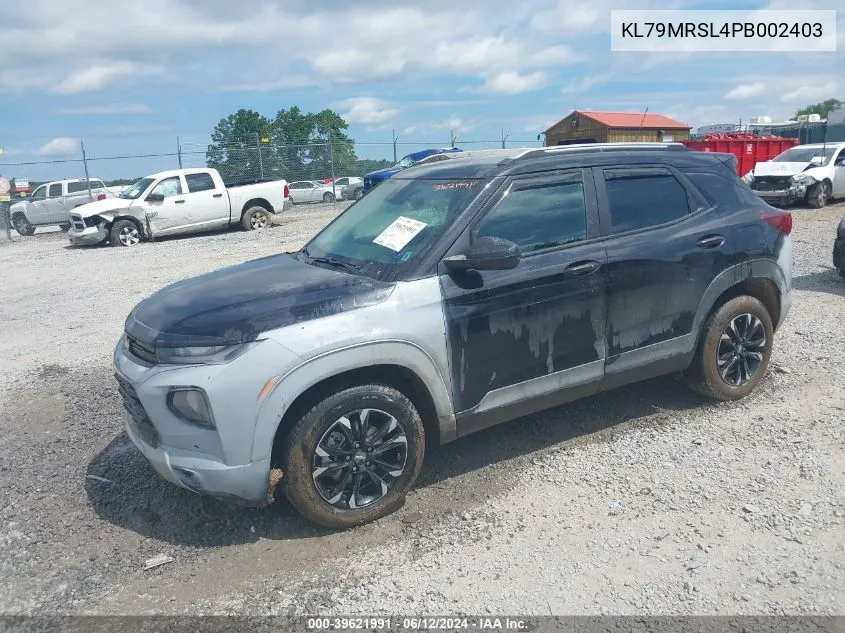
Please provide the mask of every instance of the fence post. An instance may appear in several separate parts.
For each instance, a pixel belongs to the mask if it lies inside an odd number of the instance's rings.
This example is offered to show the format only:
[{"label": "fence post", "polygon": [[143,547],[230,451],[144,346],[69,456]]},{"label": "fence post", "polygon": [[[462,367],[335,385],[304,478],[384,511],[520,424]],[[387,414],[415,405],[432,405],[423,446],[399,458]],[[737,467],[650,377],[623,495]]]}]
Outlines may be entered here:
[{"label": "fence post", "polygon": [[264,176],[263,165],[263,158],[261,148],[261,140],[258,132],[256,132],[256,140],[258,153],[260,174],[259,180],[263,180]]},{"label": "fence post", "polygon": [[88,193],[89,197],[89,201],[93,201],[93,195],[91,189],[89,173],[86,154],[84,146],[84,142],[80,139],[80,144],[81,148],[84,167],[85,174]]},{"label": "fence post", "polygon": [[10,211],[11,203],[4,202],[0,202],[0,218],[1,216],[3,221],[5,232],[6,242],[11,242],[11,222]]},{"label": "fence post", "polygon": [[333,153],[333,144],[332,139],[329,133],[329,137],[330,159],[331,171],[332,185],[332,189],[333,197],[335,201],[337,200],[335,180],[334,158]]},{"label": "fence post", "polygon": [[178,162],[179,170],[183,168],[182,158],[181,145],[179,136],[176,137],[177,143],[177,148]]}]

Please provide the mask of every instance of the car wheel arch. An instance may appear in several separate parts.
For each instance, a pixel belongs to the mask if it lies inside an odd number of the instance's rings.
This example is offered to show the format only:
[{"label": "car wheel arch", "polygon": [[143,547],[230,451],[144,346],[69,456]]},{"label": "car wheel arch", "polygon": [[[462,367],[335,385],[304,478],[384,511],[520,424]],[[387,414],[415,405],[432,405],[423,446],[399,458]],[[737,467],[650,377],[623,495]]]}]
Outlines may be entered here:
[{"label": "car wheel arch", "polygon": [[274,211],[272,207],[269,202],[265,199],[261,198],[256,198],[250,200],[245,203],[241,210],[240,214],[242,219],[245,213],[250,209],[257,206],[263,208],[272,214]]}]

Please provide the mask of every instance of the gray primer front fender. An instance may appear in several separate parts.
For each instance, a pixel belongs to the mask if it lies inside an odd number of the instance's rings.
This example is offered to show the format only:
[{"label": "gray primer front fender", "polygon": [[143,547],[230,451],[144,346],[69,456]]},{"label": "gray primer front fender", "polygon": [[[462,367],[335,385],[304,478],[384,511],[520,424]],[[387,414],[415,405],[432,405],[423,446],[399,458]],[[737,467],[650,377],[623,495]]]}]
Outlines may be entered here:
[{"label": "gray primer front fender", "polygon": [[365,342],[334,350],[307,360],[282,376],[278,384],[264,402],[259,413],[254,435],[251,456],[252,461],[267,459],[271,455],[274,437],[284,414],[297,397],[313,386],[327,379],[352,370],[385,364],[401,366],[413,372],[423,382],[432,398],[438,416],[441,444],[455,439],[457,435],[450,395],[444,379],[433,358],[421,347],[411,342],[402,340],[383,340],[376,342]]}]

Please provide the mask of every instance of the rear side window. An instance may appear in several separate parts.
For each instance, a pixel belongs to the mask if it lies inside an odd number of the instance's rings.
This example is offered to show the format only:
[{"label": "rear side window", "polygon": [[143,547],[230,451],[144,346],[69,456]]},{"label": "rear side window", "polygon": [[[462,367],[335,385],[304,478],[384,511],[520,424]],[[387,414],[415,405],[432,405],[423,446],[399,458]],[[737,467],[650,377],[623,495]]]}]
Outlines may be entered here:
[{"label": "rear side window", "polygon": [[[80,181],[68,183],[68,194],[73,193],[88,192],[88,181]],[[90,185],[91,189],[99,189],[104,188],[103,182],[95,180],[91,180]]]},{"label": "rear side window", "polygon": [[62,197],[62,183],[53,183],[49,187],[48,197],[52,198],[57,197]]},{"label": "rear side window", "polygon": [[627,175],[624,170],[605,170],[605,183],[608,197],[612,234],[657,226],[686,216],[690,210],[687,191],[669,171]]},{"label": "rear side window", "polygon": [[477,237],[492,236],[507,239],[517,244],[524,254],[586,239],[586,207],[583,185],[580,180],[554,183],[546,183],[529,186],[517,186],[483,219],[477,232]]},{"label": "rear side window", "polygon": [[187,174],[185,178],[187,182],[188,191],[191,193],[215,189],[215,184],[210,174],[206,173],[198,173],[194,174]]},{"label": "rear side window", "polygon": [[684,172],[698,190],[714,205],[725,208],[745,207],[751,205],[760,205],[760,199],[739,179],[730,180],[719,175],[705,172]]}]

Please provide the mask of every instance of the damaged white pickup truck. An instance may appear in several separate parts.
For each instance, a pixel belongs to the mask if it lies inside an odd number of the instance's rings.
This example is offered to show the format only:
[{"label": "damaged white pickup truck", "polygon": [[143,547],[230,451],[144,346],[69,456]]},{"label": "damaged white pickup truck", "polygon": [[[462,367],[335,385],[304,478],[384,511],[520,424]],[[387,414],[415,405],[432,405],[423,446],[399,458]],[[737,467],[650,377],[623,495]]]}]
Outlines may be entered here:
[{"label": "damaged white pickup truck", "polygon": [[91,203],[75,208],[69,215],[71,227],[67,234],[73,244],[95,245],[108,240],[114,246],[134,246],[144,239],[219,229],[238,224],[246,230],[255,230],[269,226],[272,214],[292,207],[287,182],[282,180],[226,187],[216,169],[196,168],[161,172],[141,179],[117,197]]},{"label": "damaged white pickup truck", "polygon": [[823,208],[831,199],[845,197],[845,142],[796,146],[782,153],[770,161],[758,163],[744,178],[750,185],[754,193],[770,204],[784,205],[803,201],[815,208]]}]

